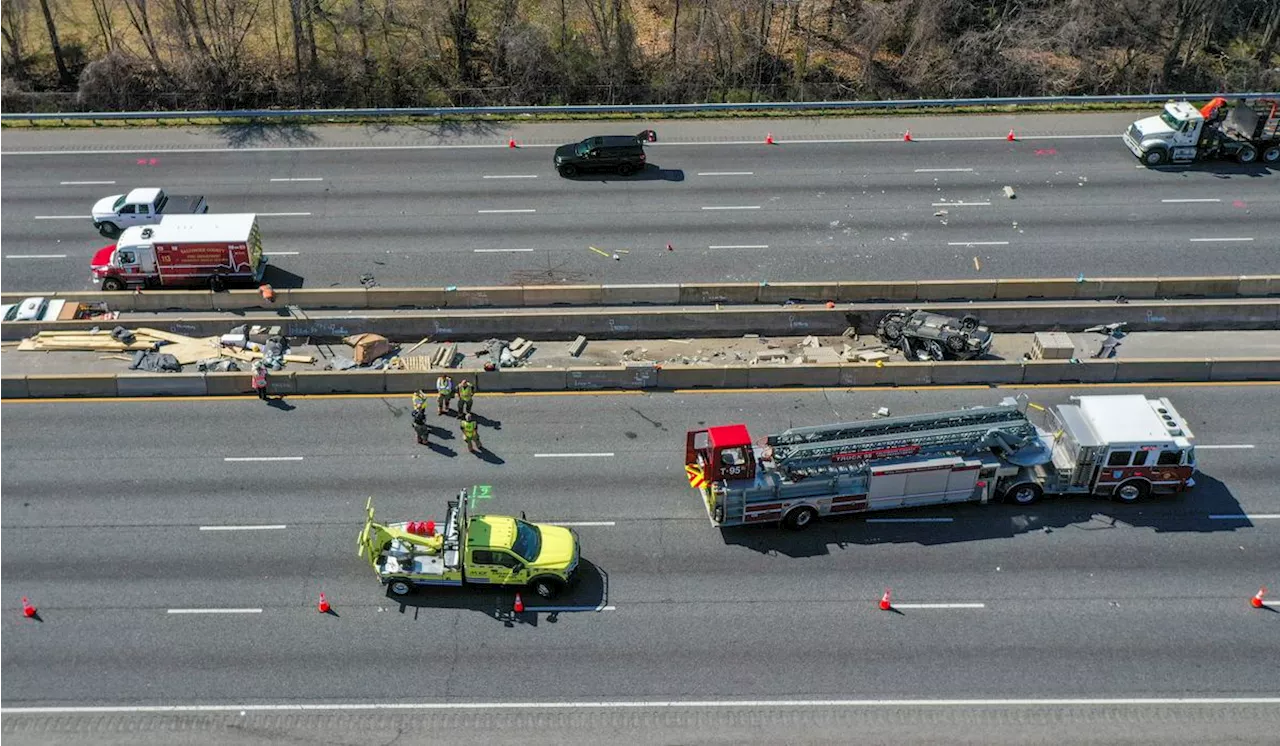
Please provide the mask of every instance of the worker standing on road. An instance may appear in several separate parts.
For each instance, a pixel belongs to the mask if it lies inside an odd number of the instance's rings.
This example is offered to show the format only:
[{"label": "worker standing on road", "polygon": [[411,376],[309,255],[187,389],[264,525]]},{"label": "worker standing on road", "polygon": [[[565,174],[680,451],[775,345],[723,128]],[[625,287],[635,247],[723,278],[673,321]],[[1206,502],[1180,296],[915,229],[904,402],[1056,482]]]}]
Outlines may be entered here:
[{"label": "worker standing on road", "polygon": [[458,386],[458,397],[459,401],[458,412],[460,417],[470,415],[472,411],[473,401],[475,392],[473,384],[467,379],[463,379]]},{"label": "worker standing on road", "polygon": [[267,392],[267,370],[265,364],[260,360],[254,363],[253,370],[252,385],[260,399],[264,401],[268,399]]},{"label": "worker standing on road", "polygon": [[428,394],[424,388],[418,388],[414,393],[412,397],[412,409],[414,413],[425,409],[428,399]]},{"label": "worker standing on road", "polygon": [[455,389],[453,379],[446,374],[441,374],[437,379],[436,385],[438,408],[438,415],[442,415],[446,414],[450,406],[455,393]]},{"label": "worker standing on road", "polygon": [[478,436],[478,426],[471,414],[467,414],[460,424],[464,439],[469,451],[474,453],[483,448]]},{"label": "worker standing on road", "polygon": [[426,424],[425,416],[428,394],[422,387],[415,391],[412,400],[413,404],[411,415],[412,426],[416,435],[417,443],[421,445],[429,445],[429,437],[430,429]]}]

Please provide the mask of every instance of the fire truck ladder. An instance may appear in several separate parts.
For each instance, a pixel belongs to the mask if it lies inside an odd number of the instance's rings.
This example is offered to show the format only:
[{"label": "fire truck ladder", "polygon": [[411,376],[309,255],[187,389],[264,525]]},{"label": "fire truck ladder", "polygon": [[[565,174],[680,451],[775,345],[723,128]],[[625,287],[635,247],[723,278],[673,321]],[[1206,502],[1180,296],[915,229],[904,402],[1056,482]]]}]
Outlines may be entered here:
[{"label": "fire truck ladder", "polygon": [[[1001,404],[933,414],[907,416],[821,426],[790,429],[767,439],[775,464],[794,478],[836,473],[862,471],[871,461],[902,458],[904,454],[893,454],[890,449],[909,447],[919,448],[910,456],[930,458],[970,455],[986,448],[997,448],[1013,461],[1024,453],[1029,461],[1040,457],[1044,449],[1035,427],[1012,399]],[[837,462],[832,459],[840,454],[865,454],[859,457]],[[878,451],[886,451],[884,455],[874,455]]]}]

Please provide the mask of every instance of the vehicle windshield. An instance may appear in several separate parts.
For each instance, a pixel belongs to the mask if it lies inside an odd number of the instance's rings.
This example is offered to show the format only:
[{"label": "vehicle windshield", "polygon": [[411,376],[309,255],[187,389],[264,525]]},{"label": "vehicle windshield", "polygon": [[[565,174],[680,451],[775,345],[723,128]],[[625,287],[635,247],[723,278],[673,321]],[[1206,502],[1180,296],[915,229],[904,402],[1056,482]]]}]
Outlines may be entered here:
[{"label": "vehicle windshield", "polygon": [[1160,114],[1160,118],[1170,129],[1178,130],[1182,127],[1182,122],[1167,110],[1165,110]]},{"label": "vehicle windshield", "polygon": [[536,527],[523,521],[516,520],[516,536],[511,550],[528,562],[533,562],[540,553],[541,538],[540,533]]},{"label": "vehicle windshield", "polygon": [[588,142],[584,141],[579,143],[576,147],[575,152],[577,156],[581,157],[585,157],[588,152]]},{"label": "vehicle windshield", "polygon": [[118,210],[125,204],[126,198],[127,195],[122,195],[113,203],[113,209]]}]

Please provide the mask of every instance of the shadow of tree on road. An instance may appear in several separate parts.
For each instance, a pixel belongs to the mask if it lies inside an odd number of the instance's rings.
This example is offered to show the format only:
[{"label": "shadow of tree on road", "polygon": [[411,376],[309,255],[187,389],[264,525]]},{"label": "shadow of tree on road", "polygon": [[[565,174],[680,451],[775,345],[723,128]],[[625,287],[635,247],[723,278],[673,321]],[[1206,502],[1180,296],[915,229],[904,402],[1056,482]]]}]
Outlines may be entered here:
[{"label": "shadow of tree on road", "polygon": [[315,145],[320,140],[309,126],[284,122],[260,121],[255,120],[247,123],[220,125],[217,131],[230,148],[238,148],[269,145],[296,146]]}]

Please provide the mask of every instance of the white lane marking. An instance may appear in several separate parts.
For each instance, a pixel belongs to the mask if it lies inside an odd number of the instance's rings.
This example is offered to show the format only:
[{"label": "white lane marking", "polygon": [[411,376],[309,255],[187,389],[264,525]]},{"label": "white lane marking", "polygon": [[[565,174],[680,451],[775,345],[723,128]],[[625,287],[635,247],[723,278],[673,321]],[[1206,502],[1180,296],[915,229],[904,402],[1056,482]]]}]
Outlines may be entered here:
[{"label": "white lane marking", "polygon": [[1096,707],[1133,706],[1171,706],[1280,705],[1280,697],[1175,697],[1127,698],[926,699],[825,699],[723,700],[621,700],[517,702],[342,702],[320,703],[90,706],[0,707],[0,714],[131,714],[247,711],[262,712],[429,710],[490,710],[621,709],[718,708],[892,708],[1039,707],[1087,706]]},{"label": "white lane marking", "polygon": [[284,524],[274,524],[272,525],[222,525],[200,526],[199,531],[245,531],[268,530],[282,530],[288,527]]},{"label": "white lane marking", "polygon": [[891,608],[900,609],[984,609],[986,604],[980,603],[934,603],[904,604],[894,603]]},{"label": "white lane marking", "polygon": [[617,606],[534,606],[526,605],[525,612],[592,612],[615,611]]},{"label": "white lane marking", "polygon": [[78,220],[83,219],[92,219],[92,216],[88,215],[44,215],[42,216],[34,216],[34,219],[39,220],[67,220],[74,219]]},{"label": "white lane marking", "polygon": [[967,242],[948,242],[948,246],[975,246],[998,245],[1008,245],[1009,241],[969,241]]},{"label": "white lane marking", "polygon": [[1192,242],[1249,242],[1255,239],[1252,237],[1210,237],[1208,238],[1194,238],[1188,239]]},{"label": "white lane marking", "polygon": [[991,201],[982,201],[980,202],[938,202],[932,203],[932,206],[937,207],[968,206],[991,206]]},{"label": "white lane marking", "polygon": [[700,208],[705,211],[722,210],[757,210],[762,208],[759,206],[704,206]]},{"label": "white lane marking", "polygon": [[263,609],[259,608],[189,608],[187,609],[168,609],[167,614],[249,614],[262,613]]},{"label": "white lane marking", "polygon": [[476,211],[480,214],[496,214],[519,213],[535,213],[537,209],[489,209],[487,210],[484,209]]},{"label": "white lane marking", "polygon": [[1280,514],[1250,514],[1243,513],[1239,514],[1209,514],[1210,520],[1271,520],[1280,519]]},{"label": "white lane marking", "polygon": [[873,518],[863,519],[868,523],[949,523],[955,520],[949,517],[923,517],[921,518]]},{"label": "white lane marking", "polygon": [[951,172],[972,172],[973,168],[918,168],[913,170],[916,173]]},{"label": "white lane marking", "polygon": [[273,252],[263,252],[263,256],[295,256],[300,253],[296,251],[275,251]]},{"label": "white lane marking", "polygon": [[1255,449],[1255,444],[1229,444],[1211,445],[1197,444],[1196,447],[1197,450],[1212,449]]},{"label": "white lane marking", "polygon": [[1179,199],[1162,199],[1161,203],[1218,203],[1222,200],[1218,198],[1181,198]]},{"label": "white lane marking", "polygon": [[241,462],[260,461],[267,462],[290,461],[300,461],[304,460],[304,456],[277,456],[273,457],[224,457],[224,462]]},{"label": "white lane marking", "polygon": [[5,259],[64,259],[68,256],[64,254],[36,254],[34,255],[6,255]]},{"label": "white lane marking", "polygon": [[481,178],[488,179],[515,179],[538,178],[538,175],[485,175]]},{"label": "white lane marking", "polygon": [[708,249],[768,249],[769,245],[710,245]]},{"label": "white lane marking", "polygon": [[702,176],[748,176],[753,175],[753,172],[699,172],[695,175]]},{"label": "white lane marking", "polygon": [[614,452],[597,452],[595,453],[585,452],[579,453],[535,453],[534,458],[561,458],[584,457],[614,457]]},{"label": "white lane marking", "polygon": [[324,180],[323,177],[294,177],[290,178],[271,178],[270,182],[320,182]]},{"label": "white lane marking", "polygon": [[516,248],[514,249],[474,249],[474,253],[525,253],[535,251],[530,248]]},{"label": "white lane marking", "polygon": [[312,212],[281,212],[277,213],[256,213],[260,217],[298,217],[311,216]]},{"label": "white lane marking", "polygon": [[548,525],[553,525],[567,527],[609,527],[617,525],[615,521],[572,521],[562,522],[550,521]]},{"label": "white lane marking", "polygon": [[113,180],[107,181],[61,181],[59,185],[73,185],[77,186],[84,185],[113,185],[117,182]]}]

